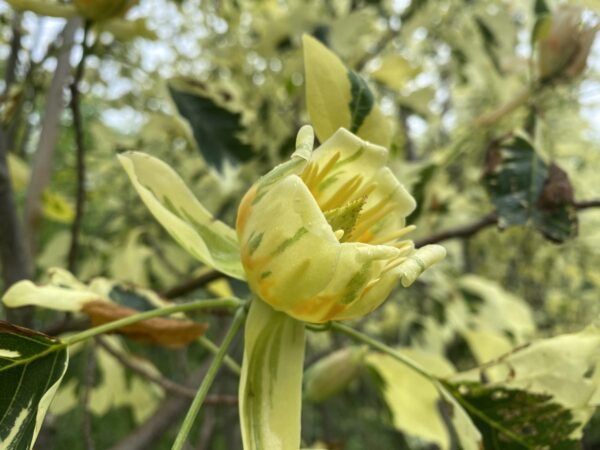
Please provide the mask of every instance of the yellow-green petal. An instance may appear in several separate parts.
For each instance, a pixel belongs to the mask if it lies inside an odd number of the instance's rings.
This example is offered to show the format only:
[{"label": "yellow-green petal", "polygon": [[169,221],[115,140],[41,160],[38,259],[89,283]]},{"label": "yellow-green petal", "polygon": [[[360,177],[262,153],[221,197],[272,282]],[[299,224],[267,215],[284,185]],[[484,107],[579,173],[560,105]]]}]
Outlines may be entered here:
[{"label": "yellow-green petal", "polygon": [[303,323],[297,321],[285,314],[276,311],[256,298],[252,302],[246,323],[242,372],[239,387],[239,410],[244,450],[297,450],[300,446],[301,392],[305,343]]},{"label": "yellow-green petal", "polygon": [[318,294],[330,281],[341,246],[314,199],[298,175],[289,175],[273,185],[265,194],[257,200],[247,199],[248,206],[240,208],[240,214],[244,216],[243,225],[238,224],[239,237],[242,248],[242,260],[248,275],[248,281],[255,292],[276,309],[286,311],[293,305],[311,298]]},{"label": "yellow-green petal", "polygon": [[216,220],[202,205],[172,168],[158,159],[139,152],[128,152],[118,156],[138,193],[152,214],[180,245],[192,255],[205,264],[238,279],[244,279],[245,275],[239,259],[239,247],[234,230],[223,222]]},{"label": "yellow-green petal", "polygon": [[401,282],[404,287],[408,287],[428,268],[444,259],[446,255],[446,251],[444,247],[437,245],[427,245],[420,248],[413,254],[401,265],[396,269],[400,276]]}]

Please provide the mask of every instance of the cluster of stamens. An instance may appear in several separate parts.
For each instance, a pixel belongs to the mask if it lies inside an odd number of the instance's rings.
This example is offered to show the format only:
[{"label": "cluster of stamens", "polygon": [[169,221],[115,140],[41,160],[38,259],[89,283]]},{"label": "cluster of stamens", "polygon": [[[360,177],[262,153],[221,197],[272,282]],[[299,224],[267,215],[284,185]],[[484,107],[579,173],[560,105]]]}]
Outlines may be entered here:
[{"label": "cluster of stamens", "polygon": [[[384,271],[390,270],[402,263],[413,248],[413,242],[409,240],[397,240],[416,229],[414,225],[407,226],[382,236],[375,236],[369,231],[390,213],[394,211],[395,205],[383,199],[364,211],[360,211],[349,235],[344,236],[345,232],[341,229],[333,231],[339,242],[344,237],[344,242],[360,242],[375,245],[387,245],[395,247],[402,251],[401,255],[389,262]],[[315,161],[310,161],[302,173],[301,177],[320,207],[321,211],[326,212],[340,207],[357,198],[363,198],[365,204],[367,198],[377,187],[377,183],[364,183],[363,175],[356,175],[341,185],[331,197],[324,201],[320,198],[321,194],[319,186],[333,169],[340,159],[341,153],[335,152],[322,167]]]}]

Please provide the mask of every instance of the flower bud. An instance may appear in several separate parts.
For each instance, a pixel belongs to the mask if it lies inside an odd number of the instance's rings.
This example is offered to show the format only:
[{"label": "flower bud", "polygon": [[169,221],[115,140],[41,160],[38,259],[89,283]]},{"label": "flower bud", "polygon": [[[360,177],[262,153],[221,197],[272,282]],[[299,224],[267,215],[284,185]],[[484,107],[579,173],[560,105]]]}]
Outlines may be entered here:
[{"label": "flower bud", "polygon": [[343,390],[351,381],[355,379],[363,365],[364,358],[368,350],[366,346],[360,347],[349,347],[338,350],[322,358],[308,368],[304,375],[305,385],[305,397],[312,402],[321,402]]},{"label": "flower bud", "polygon": [[345,129],[340,129],[317,149],[312,151],[312,131],[309,127],[301,129],[298,139],[298,148],[289,162],[278,166],[261,179],[248,191],[240,204],[236,227],[241,249],[242,263],[251,289],[270,306],[299,320],[316,323],[332,320],[345,320],[363,316],[378,307],[400,280],[406,288],[427,268],[445,256],[443,247],[434,245],[415,250],[413,241],[401,239],[415,227],[406,225],[406,217],[415,209],[415,201],[385,165],[388,154],[386,149],[362,140]]},{"label": "flower bud", "polygon": [[583,23],[582,16],[582,10],[579,6],[567,5],[561,5],[551,17],[548,30],[538,43],[538,76],[541,82],[558,78],[571,79],[581,74],[586,65],[587,58],[596,33],[596,28]]}]

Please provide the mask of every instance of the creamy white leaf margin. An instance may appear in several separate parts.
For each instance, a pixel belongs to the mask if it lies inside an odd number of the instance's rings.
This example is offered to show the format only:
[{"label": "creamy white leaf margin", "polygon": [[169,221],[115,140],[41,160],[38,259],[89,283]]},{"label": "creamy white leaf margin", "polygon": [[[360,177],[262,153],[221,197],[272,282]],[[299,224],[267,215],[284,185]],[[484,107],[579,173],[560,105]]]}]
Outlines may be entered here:
[{"label": "creamy white leaf margin", "polygon": [[[22,351],[10,350],[11,354],[19,353],[19,357],[9,357],[3,356],[0,367],[0,381],[3,389],[12,389],[6,383],[5,374],[20,367],[22,371],[16,386],[12,387],[13,393],[10,400],[4,399],[9,404],[4,408],[4,412],[0,419],[0,450],[31,450],[39,433],[46,413],[68,367],[68,351],[64,349],[57,349],[46,356],[22,362],[18,358],[29,359],[35,354],[24,355],[28,352],[23,347]],[[43,388],[42,394],[36,404],[35,398],[39,395],[39,391],[29,392],[23,392],[23,386],[27,381],[27,370],[35,363],[43,360],[43,358],[52,358],[49,374],[43,374],[36,378],[30,377],[31,380],[46,379],[46,384]],[[23,334],[19,334],[17,329],[8,331],[3,329],[1,334],[9,334],[18,338],[25,345],[33,343],[39,345],[38,352],[43,352],[53,345],[50,341],[44,342]],[[52,385],[48,386],[49,382],[54,379]],[[19,395],[28,397],[19,399]],[[13,418],[11,423],[6,422]],[[62,365],[57,367],[57,363]],[[55,373],[58,369],[59,373]]]}]

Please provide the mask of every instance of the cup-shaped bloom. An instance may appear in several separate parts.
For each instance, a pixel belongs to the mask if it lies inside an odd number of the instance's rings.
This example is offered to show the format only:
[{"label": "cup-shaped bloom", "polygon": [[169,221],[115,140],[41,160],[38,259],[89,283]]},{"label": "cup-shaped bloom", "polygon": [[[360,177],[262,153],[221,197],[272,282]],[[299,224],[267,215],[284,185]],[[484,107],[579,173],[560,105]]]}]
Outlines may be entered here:
[{"label": "cup-shaped bloom", "polygon": [[415,209],[415,201],[385,165],[388,157],[387,149],[362,140],[345,129],[340,129],[313,152],[306,146],[307,134],[312,143],[312,129],[305,127],[299,133],[300,148],[288,163],[278,166],[262,178],[248,191],[240,204],[236,227],[241,249],[242,263],[251,289],[274,309],[284,312],[297,319],[315,323],[356,318],[371,312],[383,302],[400,279],[404,286],[410,285],[424,269],[446,256],[441,246],[432,245],[415,250],[413,241],[401,239],[415,227],[406,225],[406,217]]}]

